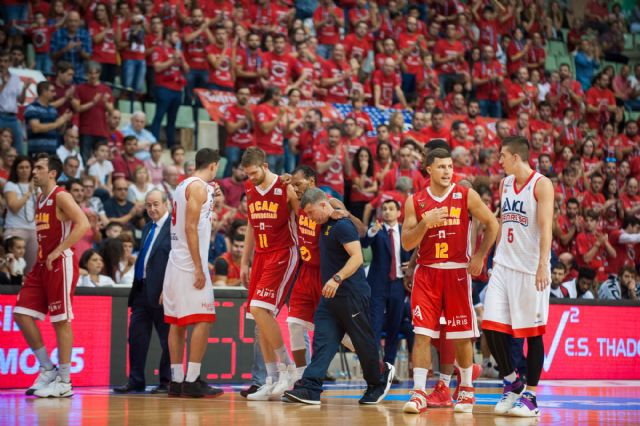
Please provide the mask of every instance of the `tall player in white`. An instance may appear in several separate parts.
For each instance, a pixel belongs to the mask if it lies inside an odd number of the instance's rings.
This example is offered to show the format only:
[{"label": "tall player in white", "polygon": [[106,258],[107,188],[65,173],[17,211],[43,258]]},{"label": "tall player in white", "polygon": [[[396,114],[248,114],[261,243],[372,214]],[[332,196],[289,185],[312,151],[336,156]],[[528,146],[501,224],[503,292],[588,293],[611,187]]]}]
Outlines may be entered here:
[{"label": "tall player in white", "polygon": [[[507,175],[500,185],[501,203],[501,228],[492,271],[485,299],[485,316],[482,324],[491,352],[498,364],[504,380],[504,393],[494,409],[495,413],[524,417],[537,417],[540,413],[536,401],[536,389],[544,364],[544,347],[542,338],[548,318],[550,283],[550,254],[551,250],[554,190],[550,180],[531,169],[528,162],[529,145],[526,139],[520,136],[510,136],[503,140],[499,161]],[[518,338],[526,337],[528,346],[526,383],[522,382],[517,376],[510,359],[508,335]]]},{"label": "tall player in white", "polygon": [[[163,303],[166,322],[170,324],[169,345],[172,378],[169,387],[169,396],[204,397],[204,392],[199,380],[201,363],[208,343],[210,324],[215,321],[214,294],[207,263],[211,231],[211,217],[214,199],[218,194],[209,183],[215,179],[219,158],[218,150],[205,148],[198,151],[195,158],[196,170],[193,175],[182,182],[176,187],[172,209],[171,238],[171,248],[163,286]],[[187,327],[192,326],[188,366],[185,380],[183,361]]]}]

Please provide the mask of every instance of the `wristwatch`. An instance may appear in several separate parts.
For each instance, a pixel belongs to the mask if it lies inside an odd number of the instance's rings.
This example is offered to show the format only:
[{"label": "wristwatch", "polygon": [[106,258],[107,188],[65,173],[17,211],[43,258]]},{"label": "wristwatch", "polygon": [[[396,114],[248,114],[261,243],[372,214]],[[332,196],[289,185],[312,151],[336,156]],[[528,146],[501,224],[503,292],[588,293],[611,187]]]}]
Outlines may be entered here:
[{"label": "wristwatch", "polygon": [[336,274],[337,275],[334,275],[332,279],[338,284],[340,285],[342,282],[342,277],[340,275]]}]

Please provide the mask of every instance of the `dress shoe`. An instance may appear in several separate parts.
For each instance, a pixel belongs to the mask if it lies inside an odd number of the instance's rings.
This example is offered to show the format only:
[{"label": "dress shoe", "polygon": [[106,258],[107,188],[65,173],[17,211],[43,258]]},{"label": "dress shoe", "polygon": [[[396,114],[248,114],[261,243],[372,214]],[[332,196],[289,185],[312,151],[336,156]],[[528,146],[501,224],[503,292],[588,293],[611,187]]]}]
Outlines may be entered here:
[{"label": "dress shoe", "polygon": [[168,392],[168,384],[161,384],[157,386],[153,388],[152,387],[151,394],[167,394]]},{"label": "dress shoe", "polygon": [[224,393],[223,389],[211,386],[205,381],[201,378],[199,377],[196,381],[196,383],[199,383],[201,387],[205,397],[214,398],[220,396]]},{"label": "dress shoe", "polygon": [[142,386],[134,386],[132,383],[128,382],[128,383],[124,385],[119,387],[116,387],[112,390],[116,393],[125,394],[125,393],[140,392],[144,392],[146,387]]}]

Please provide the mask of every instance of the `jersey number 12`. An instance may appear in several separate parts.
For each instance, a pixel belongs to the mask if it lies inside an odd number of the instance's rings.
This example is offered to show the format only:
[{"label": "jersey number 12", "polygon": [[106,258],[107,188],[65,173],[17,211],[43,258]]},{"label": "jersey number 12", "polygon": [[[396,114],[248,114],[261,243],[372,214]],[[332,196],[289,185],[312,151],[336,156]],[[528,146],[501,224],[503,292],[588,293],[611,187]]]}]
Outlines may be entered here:
[{"label": "jersey number 12", "polygon": [[442,243],[436,243],[435,246],[435,252],[436,250],[435,257],[438,259],[447,259],[448,257],[448,243],[444,242]]}]

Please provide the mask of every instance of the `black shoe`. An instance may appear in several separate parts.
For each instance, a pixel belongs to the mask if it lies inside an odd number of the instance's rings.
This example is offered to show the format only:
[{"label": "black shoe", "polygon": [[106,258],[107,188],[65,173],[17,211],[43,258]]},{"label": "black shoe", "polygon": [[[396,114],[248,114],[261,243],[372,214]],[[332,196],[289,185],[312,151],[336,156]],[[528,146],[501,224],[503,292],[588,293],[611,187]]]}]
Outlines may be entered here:
[{"label": "black shoe", "polygon": [[112,390],[116,393],[123,394],[135,392],[142,392],[146,391],[144,386],[134,386],[132,383],[128,382],[128,383],[122,386],[116,387]]},{"label": "black shoe", "polygon": [[320,394],[305,388],[297,388],[287,391],[285,391],[283,395],[283,402],[302,403],[312,405],[321,405]]},{"label": "black shoe", "polygon": [[394,376],[393,381],[392,379],[392,384],[395,385],[397,385],[401,383],[401,382],[398,378]]},{"label": "black shoe", "polygon": [[261,387],[255,384],[253,384],[248,388],[244,389],[240,391],[240,395],[245,398],[247,398],[248,395],[254,393]]},{"label": "black shoe", "polygon": [[368,405],[376,404],[383,400],[389,391],[395,374],[395,370],[394,366],[388,363],[385,363],[387,368],[383,374],[381,379],[381,383],[377,385],[368,385],[367,389],[362,397],[359,401],[360,404],[370,404]]},{"label": "black shoe", "polygon": [[220,396],[224,394],[224,390],[223,389],[211,386],[205,381],[199,377],[196,381],[196,383],[199,383],[202,389],[204,396],[208,397],[213,398]]},{"label": "black shoe", "polygon": [[188,397],[197,398],[201,398],[205,396],[205,393],[203,392],[202,385],[197,381],[193,382],[189,382],[185,381],[182,385],[182,391],[181,396]]},{"label": "black shoe", "polygon": [[325,376],[324,381],[327,382],[335,382],[336,380],[336,378],[328,373]]},{"label": "black shoe", "polygon": [[164,383],[152,388],[152,389],[150,393],[153,394],[167,394],[169,389],[168,385],[165,383]]},{"label": "black shoe", "polygon": [[180,382],[171,381],[169,384],[168,389],[168,396],[171,397],[180,397],[182,394],[182,390],[183,384],[184,383]]}]

